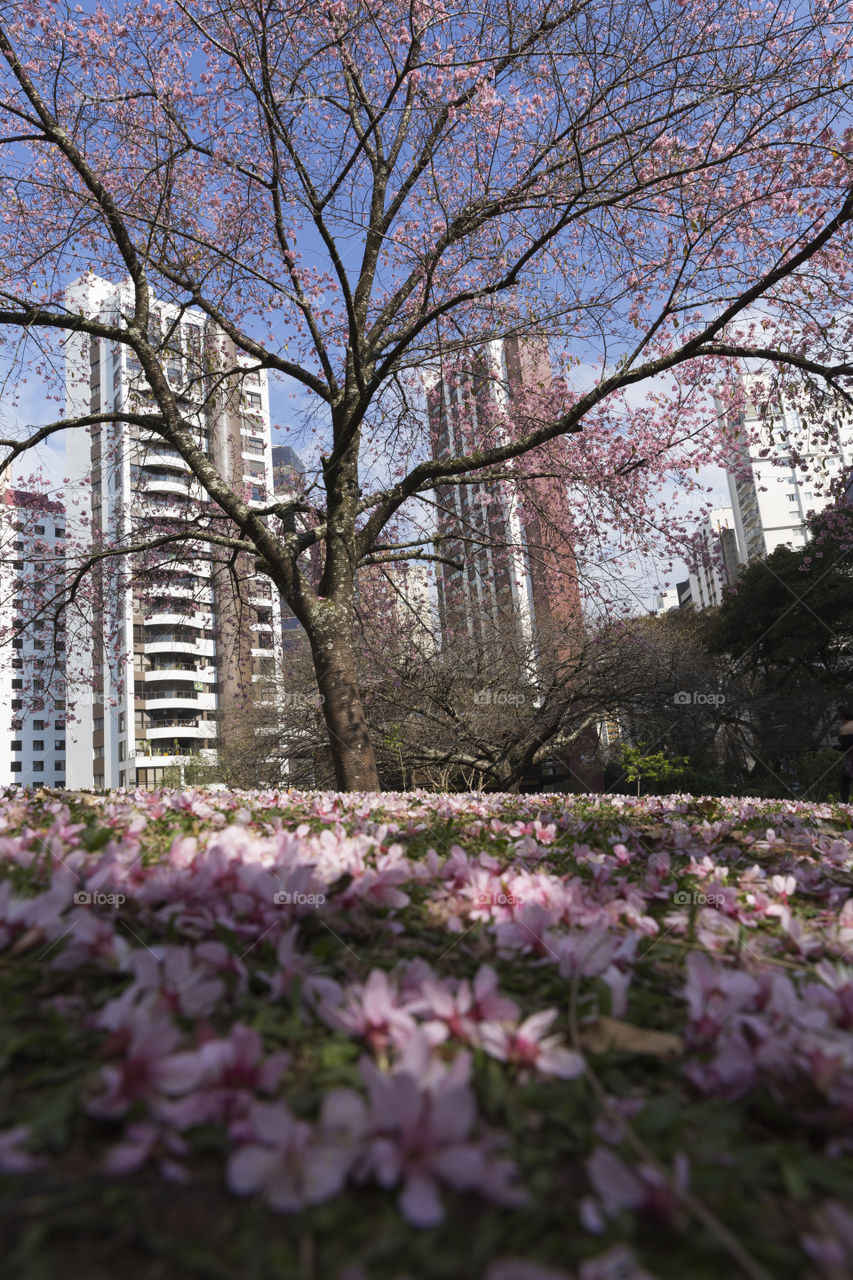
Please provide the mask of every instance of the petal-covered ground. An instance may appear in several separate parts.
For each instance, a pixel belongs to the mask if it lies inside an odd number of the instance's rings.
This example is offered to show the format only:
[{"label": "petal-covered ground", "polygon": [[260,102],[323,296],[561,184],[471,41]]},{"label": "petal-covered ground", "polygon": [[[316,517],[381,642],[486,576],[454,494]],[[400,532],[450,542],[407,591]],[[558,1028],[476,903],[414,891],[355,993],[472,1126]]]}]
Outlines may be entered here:
[{"label": "petal-covered ground", "polygon": [[748,800],[541,796],[336,795],[327,793],[117,792],[105,797],[0,792],[0,1183],[4,1276],[85,1280],[211,1277],[245,1280],[416,1280],[464,1276],[490,1280],[698,1280],[729,1276],[843,1278],[853,1276],[853,816],[848,807]]}]

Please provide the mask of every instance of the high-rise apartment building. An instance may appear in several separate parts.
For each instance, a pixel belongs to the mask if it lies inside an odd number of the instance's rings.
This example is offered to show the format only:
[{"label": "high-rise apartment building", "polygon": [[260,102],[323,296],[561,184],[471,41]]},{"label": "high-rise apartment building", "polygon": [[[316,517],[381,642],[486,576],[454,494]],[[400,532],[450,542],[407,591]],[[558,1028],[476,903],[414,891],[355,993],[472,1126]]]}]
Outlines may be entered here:
[{"label": "high-rise apartment building", "polygon": [[[269,579],[254,575],[252,557],[241,555],[231,568],[211,547],[179,537],[163,551],[105,560],[92,573],[87,618],[69,621],[69,668],[68,786],[158,785],[169,767],[193,758],[212,763],[228,711],[246,706],[254,680],[273,674],[280,650],[280,609]],[[180,454],[155,433],[124,422],[113,422],[69,435],[66,465],[70,481],[69,532],[78,557],[81,548],[123,545],[182,530],[191,518],[216,526],[217,514]],[[269,407],[265,374],[237,356],[201,312],[154,305],[149,336],[164,352],[165,371],[196,442],[225,479],[253,505],[266,505],[273,491]],[[66,351],[66,414],[156,409],[133,352],[125,345],[80,334],[69,339]],[[70,309],[108,321],[133,309],[130,287],[87,275],[70,287],[65,298]],[[71,514],[88,497],[86,518]],[[234,593],[234,576],[243,580],[243,590]]]},{"label": "high-rise apartment building", "polygon": [[[294,449],[288,445],[275,445],[271,451],[273,484],[275,496],[287,500],[299,487],[306,468]],[[286,650],[298,644],[304,635],[301,625],[284,599],[279,597],[282,642]],[[320,560],[317,548],[311,548],[301,559],[302,568],[313,574],[315,582],[319,580]],[[293,527],[297,527],[303,516],[294,514]]]},{"label": "high-rise apartment building", "polygon": [[688,578],[664,590],[658,591],[654,597],[654,603],[651,613],[655,614],[668,612],[673,609],[685,608],[693,604],[690,579]]},{"label": "high-rise apartment building", "polygon": [[390,603],[390,620],[397,635],[406,638],[413,648],[426,657],[431,656],[436,651],[436,641],[429,571],[427,565],[414,561],[399,561],[387,563],[381,567],[387,584]]},{"label": "high-rise apartment building", "polygon": [[[576,562],[565,532],[571,527],[567,489],[560,481],[530,479],[521,486],[505,480],[469,485],[446,485],[436,490],[440,555],[462,565],[459,569],[439,564],[437,582],[440,621],[444,635],[465,632],[475,637],[490,629],[512,626],[524,640],[536,645],[538,636],[551,627],[560,628],[579,621],[581,611]],[[546,339],[513,337],[489,343],[459,376],[427,380],[427,401],[434,456],[454,457],[467,450],[469,433],[476,435],[479,419],[495,418],[495,410],[530,390],[551,388],[553,380]]]},{"label": "high-rise apartment building", "polygon": [[64,583],[66,521],[63,505],[40,494],[9,488],[2,493],[2,557],[0,561],[0,619],[4,642],[0,649],[0,706],[9,717],[0,734],[0,785],[66,785],[65,625],[52,606],[55,594],[54,585]]},{"label": "high-rise apartment building", "polygon": [[696,610],[722,605],[725,588],[736,583],[741,563],[739,557],[734,515],[730,507],[713,510],[697,532],[695,549],[696,553],[689,575],[690,602]]},{"label": "high-rise apartment building", "polygon": [[741,379],[745,400],[742,410],[733,413],[716,400],[718,418],[731,439],[734,449],[733,463],[727,470],[739,562],[745,563],[772,553],[779,545],[803,546],[807,539],[806,514],[823,510],[830,503],[829,483],[849,471],[853,462],[853,418],[840,425],[810,419],[804,408],[777,401],[772,409],[762,408],[749,397],[759,398],[755,389],[757,375],[745,373]]}]

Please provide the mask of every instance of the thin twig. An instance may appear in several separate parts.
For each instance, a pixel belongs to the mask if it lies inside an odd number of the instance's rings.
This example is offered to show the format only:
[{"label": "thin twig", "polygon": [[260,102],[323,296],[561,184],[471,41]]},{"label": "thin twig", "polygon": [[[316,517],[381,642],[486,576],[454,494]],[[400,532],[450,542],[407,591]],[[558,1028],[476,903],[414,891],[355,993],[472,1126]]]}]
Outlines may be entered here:
[{"label": "thin twig", "polygon": [[[670,1191],[703,1225],[718,1241],[751,1280],[772,1280],[771,1276],[751,1255],[745,1247],[728,1229],[712,1211],[688,1190],[678,1187],[672,1175],[658,1160],[629,1122],[613,1105],[587,1058],[585,1076],[592,1092],[601,1108],[619,1129],[624,1139],[642,1161],[653,1169]],[[579,1053],[583,1052],[577,1020],[577,1004],[580,973],[577,969],[572,980],[568,1016],[572,1047]]]}]

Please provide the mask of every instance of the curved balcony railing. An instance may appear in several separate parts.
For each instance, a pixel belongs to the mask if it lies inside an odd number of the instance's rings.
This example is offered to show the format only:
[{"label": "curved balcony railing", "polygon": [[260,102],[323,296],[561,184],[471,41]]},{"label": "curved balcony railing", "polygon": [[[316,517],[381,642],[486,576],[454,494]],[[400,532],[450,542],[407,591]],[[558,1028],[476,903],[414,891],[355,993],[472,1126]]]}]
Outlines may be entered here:
[{"label": "curved balcony railing", "polygon": [[200,638],[196,639],[171,634],[148,638],[143,641],[143,653],[150,656],[168,654],[173,652],[186,653],[208,657],[214,656],[214,640]]},{"label": "curved balcony railing", "polygon": [[[179,737],[184,736],[211,737],[215,735],[215,722],[199,722],[197,718],[186,716],[169,716],[147,726],[145,736],[149,739],[154,736],[161,737],[165,734]],[[176,729],[181,731],[178,735],[173,734]]]},{"label": "curved balcony railing", "polygon": [[190,688],[186,689],[161,689],[157,688],[145,689],[144,699],[146,704],[153,701],[161,701],[165,700],[176,701],[180,700],[187,701],[198,701],[200,692]]},{"label": "curved balcony railing", "polygon": [[215,757],[215,753],[206,748],[199,748],[198,739],[189,739],[182,741],[179,737],[170,742],[152,743],[146,740],[137,740],[135,754],[137,758],[141,757],[149,760],[167,758],[173,760],[177,758],[203,758]]},{"label": "curved balcony railing", "polygon": [[[165,626],[174,626],[201,630],[210,629],[210,619],[205,620],[198,610],[186,611],[168,607],[175,602],[169,601],[164,601],[157,605],[153,603],[148,605],[149,612],[143,616],[143,624],[146,629],[152,629]],[[163,632],[163,635],[178,634],[182,632]]]},{"label": "curved balcony railing", "polygon": [[197,663],[187,660],[178,660],[156,667],[150,667],[143,672],[145,681],[176,680],[191,680],[212,686],[216,679],[215,673],[208,667],[199,667]]}]

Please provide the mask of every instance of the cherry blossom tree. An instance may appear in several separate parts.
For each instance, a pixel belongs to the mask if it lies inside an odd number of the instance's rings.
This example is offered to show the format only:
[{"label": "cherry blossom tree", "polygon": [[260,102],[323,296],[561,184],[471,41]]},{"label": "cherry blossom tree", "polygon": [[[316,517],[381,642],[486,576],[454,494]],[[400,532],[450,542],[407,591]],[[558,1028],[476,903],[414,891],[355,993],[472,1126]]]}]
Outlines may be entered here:
[{"label": "cherry blossom tree", "polygon": [[[669,523],[652,498],[664,475],[695,486],[695,467],[726,449],[709,418],[705,391],[723,388],[743,355],[795,373],[822,394],[842,395],[853,368],[847,312],[853,196],[849,119],[851,25],[847,7],[827,0],[797,5],[581,0],[466,1],[324,0],[308,8],[277,0],[149,0],[84,9],[51,0],[14,0],[2,7],[3,182],[0,186],[0,328],[14,383],[35,370],[59,388],[63,345],[81,332],[131,349],[154,399],[147,411],[57,417],[34,432],[6,437],[7,463],[52,433],[122,419],[151,429],[185,460],[220,517],[217,528],[185,533],[256,557],[308,634],[339,787],[373,790],[378,779],[351,642],[357,576],[363,566],[402,556],[442,556],[429,542],[436,490],[497,480],[521,486],[558,474],[572,495],[571,545],[597,550],[606,526],[619,545],[635,545]],[[169,337],[150,332],[154,300],[204,313],[235,370],[260,369],[288,381],[326,444],[316,485],[305,500],[253,506],[199,448],[166,372]],[[488,342],[532,334],[549,339],[554,381],[506,399],[494,414],[472,416],[454,456],[435,457],[419,391],[426,371],[449,386]],[[68,282],[89,272],[131,282],[132,307],[108,320],[75,313],[64,301]],[[319,579],[306,567],[319,547]]]}]

